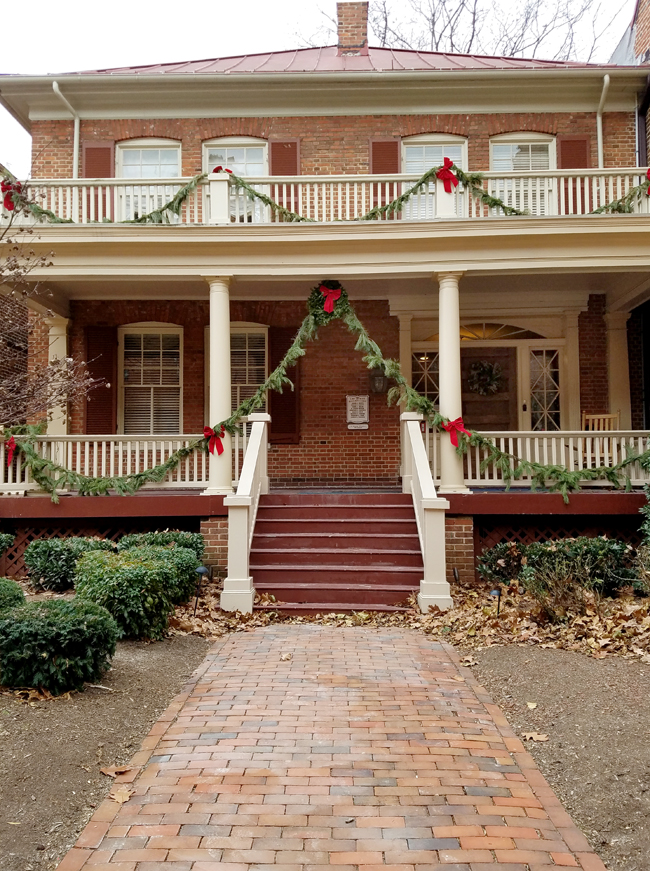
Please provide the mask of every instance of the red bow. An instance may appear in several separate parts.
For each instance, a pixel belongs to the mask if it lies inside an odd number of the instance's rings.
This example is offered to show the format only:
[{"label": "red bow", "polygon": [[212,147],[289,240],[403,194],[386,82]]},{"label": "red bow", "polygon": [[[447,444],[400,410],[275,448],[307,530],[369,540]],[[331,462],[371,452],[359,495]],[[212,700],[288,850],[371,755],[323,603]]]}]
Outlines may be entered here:
[{"label": "red bow", "polygon": [[224,427],[222,426],[219,433],[210,427],[206,426],[204,429],[204,438],[208,440],[208,448],[210,453],[213,454],[216,446],[217,454],[220,455],[225,451],[221,440],[224,435]]},{"label": "red bow", "polygon": [[335,301],[339,299],[341,295],[341,288],[331,289],[322,284],[319,288],[320,292],[325,296],[324,307],[324,311],[327,313],[333,313]]},{"label": "red bow", "polygon": [[232,170],[221,166],[221,165],[215,167],[212,171],[213,173],[217,173],[223,171],[232,174]]},{"label": "red bow", "polygon": [[4,178],[0,184],[0,192],[5,195],[3,203],[4,207],[7,211],[13,211],[15,208],[15,203],[13,198],[14,194],[20,194],[22,191],[22,186],[20,182],[15,182],[13,183]]},{"label": "red bow", "polygon": [[13,461],[14,453],[17,447],[15,440],[12,435],[6,443],[7,455],[7,466],[10,467]]},{"label": "red bow", "polygon": [[460,417],[455,420],[442,425],[444,430],[446,430],[450,435],[450,441],[454,447],[458,447],[459,444],[458,439],[458,433],[461,432],[471,437],[471,433],[465,429],[462,417]]},{"label": "red bow", "polygon": [[444,164],[436,173],[437,178],[443,181],[445,193],[452,193],[452,184],[455,188],[459,183],[458,179],[452,171],[453,161],[445,156],[444,160]]}]

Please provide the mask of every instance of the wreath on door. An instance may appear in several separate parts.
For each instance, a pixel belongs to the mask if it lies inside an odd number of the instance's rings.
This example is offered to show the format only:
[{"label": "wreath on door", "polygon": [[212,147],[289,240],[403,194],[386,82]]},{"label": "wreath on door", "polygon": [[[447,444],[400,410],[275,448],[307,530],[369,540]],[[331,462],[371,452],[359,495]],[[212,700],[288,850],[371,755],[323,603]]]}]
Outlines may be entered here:
[{"label": "wreath on door", "polygon": [[470,392],[475,393],[481,396],[487,396],[495,394],[498,392],[503,382],[502,369],[499,363],[494,363],[487,361],[478,361],[471,364],[468,380],[468,388]]}]

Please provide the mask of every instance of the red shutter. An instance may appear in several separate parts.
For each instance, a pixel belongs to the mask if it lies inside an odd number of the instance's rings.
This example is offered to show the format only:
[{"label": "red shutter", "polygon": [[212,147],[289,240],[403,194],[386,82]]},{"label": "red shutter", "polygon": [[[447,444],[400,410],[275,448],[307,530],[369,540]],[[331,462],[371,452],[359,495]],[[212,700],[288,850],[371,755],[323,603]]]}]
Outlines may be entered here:
[{"label": "red shutter", "polygon": [[[398,174],[400,169],[400,141],[396,139],[389,140],[375,140],[370,142],[370,165],[372,174]],[[373,207],[386,205],[399,195],[397,184],[382,183],[372,185]],[[393,212],[388,219],[394,219],[400,216]]]},{"label": "red shutter", "polygon": [[83,178],[110,178],[114,177],[114,142],[103,142],[99,143],[83,142]]},{"label": "red shutter", "polygon": [[[269,411],[271,418],[269,439],[272,444],[297,444],[300,439],[300,366],[299,361],[297,365],[288,370],[288,375],[294,384],[294,391],[287,385],[282,393],[274,391],[269,391]],[[269,371],[273,371],[281,361],[289,348],[296,334],[296,328],[276,327],[270,327],[268,336],[269,342]]]},{"label": "red shutter", "polygon": [[117,419],[117,327],[91,326],[86,328],[86,359],[89,373],[92,378],[102,380],[103,384],[90,392],[86,400],[85,428],[86,434],[98,435],[116,433]]},{"label": "red shutter", "polygon": [[589,168],[590,162],[590,148],[591,142],[589,137],[572,137],[557,137],[558,159],[558,168],[563,169],[576,169]]},{"label": "red shutter", "polygon": [[[83,161],[82,174],[84,178],[102,179],[114,177],[114,142],[91,143],[83,142]],[[114,220],[111,206],[113,197],[107,197],[105,193],[100,198],[97,192],[88,192],[86,200],[87,220],[99,220],[104,217]]]},{"label": "red shutter", "polygon": [[[569,136],[557,138],[558,168],[568,170],[588,168],[590,164],[590,149],[591,141],[589,137]],[[596,205],[584,201],[585,187],[581,187],[578,179],[566,179],[563,184],[564,204],[560,201],[558,210],[559,214],[583,214],[590,211]]]},{"label": "red shutter", "polygon": [[269,141],[269,163],[270,175],[275,176],[294,176],[299,174],[299,140],[292,140],[290,141]]}]

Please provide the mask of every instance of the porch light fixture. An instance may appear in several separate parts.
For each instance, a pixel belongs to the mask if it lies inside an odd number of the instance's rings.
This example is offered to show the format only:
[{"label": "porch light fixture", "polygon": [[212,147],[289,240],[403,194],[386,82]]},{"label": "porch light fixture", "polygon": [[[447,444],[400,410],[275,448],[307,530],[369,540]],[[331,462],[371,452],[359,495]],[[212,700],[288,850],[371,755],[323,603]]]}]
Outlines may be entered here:
[{"label": "porch light fixture", "polygon": [[378,367],[371,370],[370,375],[370,391],[374,394],[385,394],[388,389],[388,379],[384,373],[383,369]]}]

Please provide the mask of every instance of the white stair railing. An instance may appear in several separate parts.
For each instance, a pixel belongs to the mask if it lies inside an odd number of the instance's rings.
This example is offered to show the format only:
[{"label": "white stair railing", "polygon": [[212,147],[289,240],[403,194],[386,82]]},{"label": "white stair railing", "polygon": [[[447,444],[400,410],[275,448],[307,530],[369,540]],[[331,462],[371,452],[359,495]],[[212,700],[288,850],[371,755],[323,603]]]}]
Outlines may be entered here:
[{"label": "white stair railing", "polygon": [[450,507],[448,501],[437,496],[420,428],[421,415],[407,411],[401,415],[402,491],[412,495],[424,565],[423,577],[420,583],[420,590],[417,598],[420,609],[426,613],[430,605],[436,605],[442,610],[450,608],[453,604],[446,575],[445,511]]},{"label": "white stair railing", "polygon": [[269,482],[267,468],[268,430],[271,419],[269,414],[253,414],[248,417],[250,433],[236,493],[224,499],[224,506],[228,508],[228,570],[220,603],[223,610],[251,613],[253,608],[254,591],[250,569],[250,551],[260,496],[269,493]]}]

